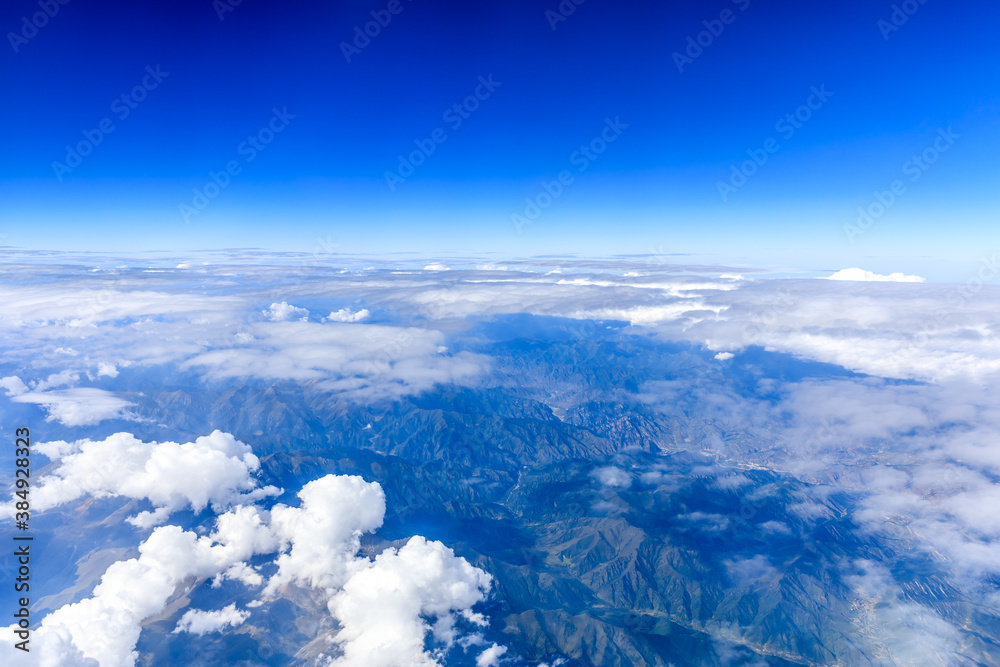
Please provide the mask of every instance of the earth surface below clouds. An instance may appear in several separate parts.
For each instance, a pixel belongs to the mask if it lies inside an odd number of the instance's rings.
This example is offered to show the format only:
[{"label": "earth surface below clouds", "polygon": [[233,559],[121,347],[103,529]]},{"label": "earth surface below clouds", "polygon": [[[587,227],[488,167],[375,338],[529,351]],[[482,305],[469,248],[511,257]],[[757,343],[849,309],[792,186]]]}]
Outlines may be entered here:
[{"label": "earth surface below clouds", "polygon": [[[34,619],[102,594],[97,585],[122,561],[152,557],[151,544],[169,528],[224,549],[222,516],[254,515],[262,537],[223,570],[184,569],[160,603],[136,620],[135,664],[347,664],[376,626],[363,607],[412,609],[421,665],[1000,665],[997,522],[1000,415],[983,391],[993,383],[994,350],[971,334],[997,326],[971,299],[925,339],[913,343],[900,303],[947,298],[936,286],[717,278],[658,266],[562,267],[520,266],[461,271],[365,269],[329,271],[312,281],[238,264],[152,273],[47,264],[40,277],[18,281],[3,312],[0,420],[7,435],[24,423],[42,448],[34,454]],[[71,466],[122,446],[121,466],[153,476],[161,456],[205,456],[203,488],[170,478],[172,496],[154,492],[166,474],[136,491],[139,475],[94,486]],[[305,555],[313,516],[345,549],[325,572],[310,571]],[[424,588],[385,584],[432,561],[442,566]],[[322,523],[322,504],[357,507],[342,526]],[[947,361],[963,355],[984,372],[976,377]],[[440,601],[433,589],[462,584],[464,593]],[[877,351],[887,341],[901,353],[893,360]]]}]

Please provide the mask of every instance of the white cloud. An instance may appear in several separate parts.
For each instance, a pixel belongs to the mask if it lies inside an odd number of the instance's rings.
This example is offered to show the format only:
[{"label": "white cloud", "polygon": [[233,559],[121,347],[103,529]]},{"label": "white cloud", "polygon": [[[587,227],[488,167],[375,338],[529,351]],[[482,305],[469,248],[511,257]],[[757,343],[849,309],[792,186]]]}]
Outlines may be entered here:
[{"label": "white cloud", "polygon": [[759,528],[766,533],[775,534],[790,534],[791,531],[787,524],[779,521],[769,520],[759,525]]},{"label": "white cloud", "polygon": [[440,664],[423,648],[429,627],[425,617],[440,619],[434,626],[435,638],[450,644],[454,639],[455,611],[468,620],[477,620],[470,608],[483,599],[490,586],[491,578],[440,543],[413,536],[401,549],[387,548],[372,561],[357,557],[361,535],[381,527],[385,509],[385,496],[377,482],[368,483],[358,476],[327,476],[306,485],[298,494],[302,504],[297,508],[278,505],[270,511],[273,534],[285,545],[276,561],[278,569],[263,593],[271,596],[288,584],[296,583],[325,591],[330,597],[329,608],[342,627],[333,639],[342,651],[330,664],[361,667],[428,666]]},{"label": "white cloud", "polygon": [[240,581],[247,586],[254,587],[260,586],[263,582],[263,577],[256,569],[245,563],[237,563],[226,570],[213,579],[212,588],[218,588],[226,580]]},{"label": "white cloud", "polygon": [[476,661],[476,667],[498,667],[502,657],[507,651],[507,647],[498,645],[494,643],[492,646],[481,652]]},{"label": "white cloud", "polygon": [[308,321],[308,310],[290,305],[283,301],[279,303],[272,303],[269,308],[262,311],[263,316],[271,321],[276,322],[287,321],[293,319],[297,319],[301,321]]},{"label": "white cloud", "polygon": [[[90,664],[84,660],[91,660],[101,667],[133,667],[138,656],[135,650],[143,621],[161,612],[180,584],[191,577],[207,578],[254,554],[254,541],[217,542],[223,536],[200,537],[177,526],[158,527],[140,546],[138,557],[114,563],[106,571],[90,597],[59,608],[45,617],[33,636],[33,648],[38,651],[38,664],[42,667],[62,667],[68,664]],[[10,652],[10,627],[6,628],[5,647]]]},{"label": "white cloud", "polygon": [[356,397],[391,397],[423,391],[438,383],[469,383],[487,368],[487,359],[481,355],[465,352],[442,354],[444,335],[434,329],[341,323],[281,322],[256,324],[250,328],[254,339],[252,346],[218,349],[200,354],[184,363],[184,367],[201,368],[212,378],[256,377],[266,379],[319,380],[323,389]]},{"label": "white cloud", "polygon": [[688,513],[677,515],[678,519],[689,522],[695,526],[702,530],[716,532],[728,529],[730,525],[730,518],[721,514],[696,511]]},{"label": "white cloud", "polygon": [[772,565],[766,556],[758,554],[750,558],[738,558],[726,560],[725,563],[729,576],[738,583],[761,582],[772,580],[779,575],[779,570]]},{"label": "white cloud", "polygon": [[717,360],[724,361],[734,358],[735,354],[728,352],[718,352],[713,358]]},{"label": "white cloud", "polygon": [[[115,359],[115,370],[129,365],[139,368],[172,363],[216,379],[235,377],[330,381],[319,389],[362,401],[422,392],[441,382],[472,383],[487,366],[487,358],[466,352],[453,355],[438,352],[445,344],[445,335],[430,324],[425,328],[362,324],[371,312],[344,309],[331,313],[333,321],[340,318],[351,322],[309,323],[307,310],[293,305],[296,298],[353,299],[370,280],[352,273],[291,287],[284,298],[275,298],[261,316],[258,288],[243,288],[215,268],[215,279],[229,283],[234,293],[205,295],[187,283],[187,272],[169,273],[144,279],[142,284],[84,275],[77,283],[61,278],[29,288],[13,287],[0,305],[0,360],[53,371],[51,378],[33,386],[36,391],[53,388],[57,376],[69,380],[93,370],[94,360]],[[84,350],[71,359],[60,352],[70,348]],[[261,283],[267,283],[268,267],[261,267]],[[153,280],[157,290],[141,287]],[[112,369],[101,365],[99,375]]]},{"label": "white cloud", "polygon": [[13,396],[14,402],[38,404],[47,411],[47,420],[55,420],[67,426],[90,426],[109,419],[128,419],[133,418],[125,411],[134,404],[117,396],[113,392],[96,388],[80,388],[46,391],[33,391]]},{"label": "white cloud", "polygon": [[[440,543],[415,535],[400,549],[388,548],[372,560],[358,555],[360,534],[378,529],[385,513],[384,495],[378,483],[367,483],[361,477],[329,475],[306,484],[299,493],[300,507],[275,506],[268,514],[251,505],[240,505],[216,518],[215,530],[207,537],[173,526],[158,526],[139,547],[139,556],[110,565],[90,597],[64,606],[46,616],[34,634],[42,667],[60,667],[73,664],[108,667],[133,667],[138,657],[135,649],[144,621],[161,613],[186,581],[235,578],[252,585],[261,581],[246,561],[256,555],[279,552],[275,563],[278,569],[264,592],[270,596],[289,583],[317,588],[329,597],[329,609],[341,625],[333,643],[340,649],[330,664],[372,667],[439,665],[437,655],[424,650],[428,631],[449,647],[458,637],[457,620],[482,628],[487,619],[470,609],[486,597],[492,578]],[[233,604],[216,611],[188,610],[179,620],[174,631],[203,634],[242,624],[250,615]],[[0,628],[0,648],[9,655],[14,654],[14,626]],[[39,446],[54,454],[67,448],[67,442]],[[493,646],[486,655],[501,656],[505,647]]]},{"label": "white cloud", "polygon": [[608,466],[595,469],[591,474],[602,486],[616,488],[629,488],[632,483],[632,478],[630,474],[624,470],[613,466]]},{"label": "white cloud", "polygon": [[424,647],[425,637],[431,628],[423,617],[451,618],[453,613],[471,607],[484,599],[491,584],[491,576],[474,567],[443,544],[417,536],[412,538],[400,549],[389,548],[381,553],[370,566],[354,574],[341,591],[332,597],[329,604],[331,612],[342,625],[335,638],[344,653],[330,664],[346,667],[435,667],[440,664]]},{"label": "white cloud", "polygon": [[839,270],[826,278],[830,280],[855,281],[896,282],[914,282],[921,283],[926,281],[921,276],[907,275],[898,272],[885,275],[876,273],[858,268],[850,268]]},{"label": "white cloud", "polygon": [[33,492],[33,509],[40,513],[88,494],[98,498],[119,496],[148,500],[155,506],[154,512],[143,512],[129,520],[137,525],[148,527],[161,522],[171,513],[188,506],[198,512],[210,504],[218,511],[230,505],[278,493],[274,487],[258,488],[255,475],[260,463],[248,446],[225,433],[217,431],[188,443],[162,442],[142,442],[129,433],[118,433],[100,441],[83,440],[72,443],[60,441],[35,445],[37,451],[60,462],[52,473],[40,478]]},{"label": "white cloud", "polygon": [[332,322],[357,322],[365,320],[370,317],[370,312],[366,309],[361,309],[357,311],[353,311],[346,307],[330,313],[326,320]]},{"label": "white cloud", "polygon": [[29,390],[23,381],[17,376],[8,376],[6,377],[0,378],[0,388],[4,389],[4,390],[8,396],[17,396],[28,392]]},{"label": "white cloud", "polygon": [[653,325],[661,322],[695,318],[702,319],[716,316],[723,308],[719,307],[712,307],[700,301],[686,301],[668,305],[648,306],[638,306],[627,308],[621,308],[615,307],[584,310],[576,310],[565,315],[575,319],[626,321],[633,325]]},{"label": "white cloud", "polygon": [[105,376],[115,378],[119,375],[119,371],[114,364],[104,362],[100,362],[98,369],[97,377]]},{"label": "white cloud", "polygon": [[736,351],[754,345],[808,359],[837,365],[854,371],[890,378],[942,381],[1000,378],[1000,347],[993,332],[1000,330],[1000,313],[988,306],[992,298],[986,289],[968,291],[960,286],[874,282],[856,283],[848,290],[843,282],[822,280],[802,281],[773,280],[751,282],[729,292],[702,296],[707,304],[720,309],[717,316],[663,322],[651,325],[663,338],[704,344],[713,351]]},{"label": "white cloud", "polygon": [[298,494],[302,504],[297,508],[278,504],[271,511],[271,524],[274,532],[289,548],[277,558],[278,571],[272,576],[265,590],[265,595],[273,595],[284,585],[298,583],[325,590],[331,590],[341,586],[363,562],[353,559],[360,546],[360,535],[374,531],[381,526],[385,512],[385,498],[381,487],[375,482],[369,483],[359,476],[339,476],[329,475],[305,485]]},{"label": "white cloud", "polygon": [[447,271],[451,269],[449,267],[440,262],[434,262],[423,267],[423,271]]},{"label": "white cloud", "polygon": [[196,635],[201,635],[211,632],[216,632],[230,626],[234,627],[243,624],[249,617],[251,612],[237,610],[235,603],[221,609],[212,611],[192,610],[187,611],[179,620],[173,633],[187,632]]},{"label": "white cloud", "polygon": [[63,370],[61,372],[49,375],[46,379],[33,383],[32,389],[39,392],[56,387],[67,386],[71,386],[77,383],[80,378],[79,374],[70,370]]},{"label": "white cloud", "polygon": [[719,488],[725,490],[735,490],[752,484],[752,480],[742,474],[737,473],[735,474],[730,474],[717,477],[714,485]]}]

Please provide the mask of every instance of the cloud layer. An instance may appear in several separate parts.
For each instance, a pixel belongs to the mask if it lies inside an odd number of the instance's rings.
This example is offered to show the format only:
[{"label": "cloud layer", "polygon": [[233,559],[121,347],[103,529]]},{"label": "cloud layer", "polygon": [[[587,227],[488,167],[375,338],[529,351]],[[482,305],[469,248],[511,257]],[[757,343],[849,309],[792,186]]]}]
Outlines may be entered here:
[{"label": "cloud layer", "polygon": [[[135,373],[180,373],[190,383],[292,382],[317,395],[366,403],[419,394],[438,385],[498,382],[481,333],[510,315],[560,319],[574,341],[613,340],[687,345],[711,367],[703,379],[651,377],[634,396],[647,408],[705,427],[684,444],[745,465],[776,468],[815,483],[788,508],[790,522],[768,521],[760,529],[777,540],[797,521],[819,522],[831,513],[824,494],[845,490],[858,499],[849,516],[863,534],[893,540],[913,552],[947,559],[949,583],[980,604],[997,604],[988,587],[1000,561],[1000,525],[997,521],[1000,415],[991,398],[1000,386],[1000,291],[983,271],[956,285],[927,284],[918,276],[846,268],[824,279],[755,279],[753,270],[674,266],[661,262],[531,260],[474,270],[437,266],[317,269],[291,279],[287,266],[229,265],[161,272],[40,270],[33,282],[13,282],[0,309],[0,386],[14,405],[35,404],[68,429],[114,419],[143,419],[137,393],[121,393]],[[188,565],[194,576],[242,582],[270,597],[299,586],[320,591],[340,629],[329,655],[346,665],[373,661],[374,637],[391,631],[401,641],[391,649],[416,664],[432,664],[454,629],[470,622],[460,613],[487,595],[489,578],[441,545],[418,538],[394,545],[374,560],[358,556],[361,535],[377,530],[386,511],[381,489],[358,478],[324,478],[302,488],[297,505],[259,510],[251,548],[220,527],[231,522],[239,534],[239,510],[275,491],[257,484],[258,461],[245,445],[217,432],[189,443],[143,443],[128,434],[41,446],[57,463],[34,493],[38,511],[87,496],[132,498],[151,506],[133,520],[146,531],[182,508],[219,512],[219,539],[156,528],[136,562],[107,573],[108,585],[89,598],[87,613],[119,614],[126,607],[137,619],[172,595],[180,571],[161,573],[157,553],[178,543],[206,557]],[[845,562],[871,627],[885,634],[885,651],[909,660],[907,627],[920,630],[910,643],[945,656],[957,646],[952,626],[933,610],[907,602],[898,583],[869,563]],[[78,640],[81,609],[53,617],[49,636],[65,661],[103,649]],[[592,483],[606,494],[638,484],[666,482],[607,465],[595,471]],[[730,516],[690,510],[677,517],[684,533],[712,535],[731,528]],[[765,580],[780,564],[760,554],[727,563],[732,579]],[[767,374],[777,352],[787,360],[830,364],[828,377]],[[193,631],[245,617],[237,608],[190,613],[181,631]],[[116,583],[125,574],[150,582],[150,600],[116,601]],[[717,487],[738,490],[747,478],[735,475],[715,480]],[[503,647],[489,647],[478,656],[485,665],[502,659]],[[385,615],[371,615],[369,592],[377,591]],[[246,553],[270,556],[265,566],[248,564]],[[726,385],[731,377],[755,378],[746,388]],[[115,645],[108,655],[127,656],[129,648]],[[739,449],[743,438],[753,438],[755,449]]]},{"label": "cloud layer", "polygon": [[172,513],[188,506],[198,512],[211,504],[216,511],[278,493],[275,487],[258,488],[255,474],[259,469],[259,461],[248,446],[226,433],[217,431],[188,443],[162,442],[142,442],[129,433],[117,433],[101,441],[84,440],[71,443],[60,441],[37,445],[35,450],[60,463],[54,472],[43,477],[33,491],[33,508],[38,513],[88,495],[96,498],[123,497],[148,500],[154,507],[153,512],[145,511],[128,520],[138,526],[150,527],[164,520]]},{"label": "cloud layer", "polygon": [[[291,584],[318,590],[329,600],[328,608],[340,629],[329,637],[335,650],[324,661],[332,665],[435,667],[460,635],[456,623],[486,623],[470,609],[487,597],[492,578],[441,543],[416,536],[397,549],[390,546],[372,560],[359,554],[361,535],[379,529],[385,513],[385,496],[380,486],[356,476],[328,475],[305,485],[298,494],[300,506],[275,505],[269,512],[249,503],[266,494],[240,493],[255,486],[248,473],[256,468],[256,457],[230,435],[218,432],[184,445],[142,443],[129,434],[118,434],[102,442],[52,443],[37,446],[63,464],[39,486],[37,512],[85,495],[143,497],[160,504],[159,520],[185,503],[195,508],[237,505],[216,517],[214,531],[205,537],[173,525],[156,527],[138,547],[139,556],[111,564],[90,596],[47,614],[32,638],[42,667],[77,665],[131,667],[139,657],[135,650],[144,621],[162,612],[177,596],[182,584],[194,580],[238,580],[251,587],[263,586],[262,566],[275,570],[260,593],[267,599],[277,597]],[[233,605],[214,610],[187,610],[177,621],[174,632],[200,635],[243,624],[252,614]],[[0,652],[13,662],[22,658],[13,648],[15,625],[0,629]],[[270,554],[270,564],[250,566],[249,558]],[[492,659],[505,649],[494,645],[483,654]],[[429,631],[439,646],[432,651],[425,648]],[[115,459],[126,462],[121,468],[98,465]]]}]

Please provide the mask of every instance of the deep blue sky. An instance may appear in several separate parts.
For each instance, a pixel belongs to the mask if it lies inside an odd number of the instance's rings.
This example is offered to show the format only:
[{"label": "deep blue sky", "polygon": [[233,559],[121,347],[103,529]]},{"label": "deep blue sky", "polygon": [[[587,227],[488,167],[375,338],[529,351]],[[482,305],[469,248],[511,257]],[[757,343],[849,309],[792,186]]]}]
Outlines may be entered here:
[{"label": "deep blue sky", "polygon": [[[244,0],[220,21],[213,1],[135,2],[70,0],[15,53],[8,32],[21,33],[23,17],[40,11],[37,1],[11,0],[0,14],[4,143],[0,189],[5,244],[31,248],[129,250],[253,246],[310,252],[317,238],[331,239],[350,252],[494,252],[503,255],[561,252],[600,253],[685,252],[749,262],[837,268],[869,262],[865,268],[912,270],[920,257],[969,262],[1000,247],[996,198],[1000,183],[1000,42],[996,38],[1000,7],[994,2],[949,3],[929,0],[885,40],[878,20],[891,20],[892,2],[618,2],[587,0],[553,30],[544,13],[559,2],[440,2],[401,0],[402,11],[348,64],[339,47],[389,2],[271,2]],[[563,169],[577,170],[570,155],[616,117],[629,126],[534,222],[517,232],[510,218]],[[448,137],[409,178],[390,191],[384,173],[440,126]],[[907,189],[876,223],[849,242],[843,227],[897,178]],[[178,208],[232,159],[242,170],[202,212],[186,221]],[[781,148],[724,202],[717,183],[771,137]],[[52,165],[106,117],[116,126],[81,164],[58,180]],[[672,55],[728,8],[735,19],[680,73]],[[479,76],[490,76],[501,84],[458,129],[451,129],[441,113],[475,91]],[[285,107],[296,118],[249,164],[237,147]],[[110,103],[142,82],[147,65],[170,74],[122,121]],[[904,170],[908,158],[932,146],[940,128],[961,135],[915,183]],[[788,140],[775,126],[808,99],[813,85],[834,93]]]}]

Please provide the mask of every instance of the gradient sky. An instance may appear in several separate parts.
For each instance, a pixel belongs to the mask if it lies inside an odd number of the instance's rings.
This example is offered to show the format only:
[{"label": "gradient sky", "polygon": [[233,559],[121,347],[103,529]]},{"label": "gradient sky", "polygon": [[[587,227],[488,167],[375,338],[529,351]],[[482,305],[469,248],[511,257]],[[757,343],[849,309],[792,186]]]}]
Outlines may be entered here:
[{"label": "gradient sky", "polygon": [[[69,0],[35,32],[22,21],[41,11],[38,1],[11,0],[0,13],[4,143],[0,185],[2,243],[21,248],[75,250],[177,250],[239,246],[310,252],[320,238],[346,252],[491,253],[504,257],[548,253],[685,253],[727,261],[815,270],[859,265],[871,270],[914,272],[958,280],[983,257],[1000,251],[996,196],[1000,188],[1000,43],[995,37],[1000,7],[992,2],[910,1],[911,16],[892,29],[893,2],[790,3],[761,0],[656,2],[584,1],[552,28],[559,2],[438,2],[399,0],[400,11],[347,63],[341,46],[390,2],[159,1],[143,2]],[[511,218],[563,170],[573,170],[573,182],[529,225],[517,230]],[[440,127],[448,138],[392,191],[384,175]],[[851,244],[844,229],[898,178],[907,189]],[[778,149],[724,202],[717,185],[772,137]],[[198,214],[184,218],[180,207],[232,160],[241,170]],[[599,136],[609,117],[629,126],[583,172],[573,152]],[[479,78],[492,76],[500,85],[454,130],[443,112],[475,92]],[[251,162],[238,147],[268,124],[276,107],[295,116]],[[106,118],[115,126],[78,166],[57,176],[57,163]],[[776,124],[824,86],[832,94],[790,135]],[[123,120],[120,101],[156,67],[167,74]],[[702,34],[703,50],[679,71],[674,56],[707,29],[706,20],[720,34]],[[911,158],[927,150],[939,158],[915,179]],[[932,146],[946,127],[956,136],[940,154]]]}]

